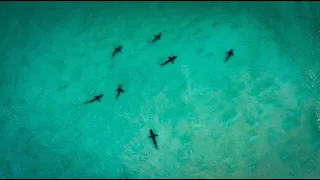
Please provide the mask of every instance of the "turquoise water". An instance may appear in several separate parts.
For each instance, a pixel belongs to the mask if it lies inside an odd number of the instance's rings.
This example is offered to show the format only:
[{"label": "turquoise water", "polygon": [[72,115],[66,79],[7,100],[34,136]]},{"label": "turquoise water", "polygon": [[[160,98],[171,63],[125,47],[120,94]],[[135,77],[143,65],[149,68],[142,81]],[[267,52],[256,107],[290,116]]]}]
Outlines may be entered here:
[{"label": "turquoise water", "polygon": [[[1,2],[0,13],[1,106],[0,121],[0,178],[192,178],[320,178],[320,4],[316,2],[303,2],[98,2]],[[159,149],[155,149],[149,135],[149,128],[158,134],[157,141]],[[179,57],[176,61],[161,68],[158,64],[175,55]],[[99,103],[83,104],[98,94],[105,94]],[[235,56],[225,63],[225,52],[233,48]],[[162,32],[161,40],[153,44],[148,43],[154,35]],[[117,100],[115,90],[121,83],[125,91]],[[112,59],[113,48],[123,45],[123,51]]]}]

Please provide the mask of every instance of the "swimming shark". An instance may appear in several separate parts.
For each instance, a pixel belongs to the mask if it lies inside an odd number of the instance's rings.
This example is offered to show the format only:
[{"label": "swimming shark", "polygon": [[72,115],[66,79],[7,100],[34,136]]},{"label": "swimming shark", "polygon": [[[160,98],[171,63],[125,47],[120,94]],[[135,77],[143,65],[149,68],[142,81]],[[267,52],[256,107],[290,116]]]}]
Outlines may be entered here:
[{"label": "swimming shark", "polygon": [[154,39],[151,41],[149,42],[152,43],[153,43],[160,40],[161,38],[162,33],[158,33],[160,34],[154,35]]},{"label": "swimming shark", "polygon": [[153,133],[152,129],[150,129],[150,134],[149,138],[152,138],[155,148],[158,149],[155,137],[159,135]]},{"label": "swimming shark", "polygon": [[232,56],[234,56],[233,49],[232,49],[227,52],[226,53],[228,54],[226,60],[225,58],[225,62],[229,60],[228,59]]},{"label": "swimming shark", "polygon": [[165,65],[170,62],[173,64],[174,64],[175,59],[176,61],[177,56],[172,56],[167,58],[169,59],[165,62],[159,65],[161,65],[161,66]]},{"label": "swimming shark", "polygon": [[118,85],[120,86],[116,89],[117,93],[116,99],[119,97],[120,93],[124,92],[123,88],[122,90],[122,85]]},{"label": "swimming shark", "polygon": [[101,102],[100,101],[103,96],[103,94],[101,94],[97,96],[93,96],[95,97],[91,100],[85,102],[85,104],[94,102],[95,101]]},{"label": "swimming shark", "polygon": [[116,55],[114,54],[121,53],[122,49],[122,45],[121,45],[119,46],[116,48],[115,48],[113,53],[112,56],[113,57]]}]

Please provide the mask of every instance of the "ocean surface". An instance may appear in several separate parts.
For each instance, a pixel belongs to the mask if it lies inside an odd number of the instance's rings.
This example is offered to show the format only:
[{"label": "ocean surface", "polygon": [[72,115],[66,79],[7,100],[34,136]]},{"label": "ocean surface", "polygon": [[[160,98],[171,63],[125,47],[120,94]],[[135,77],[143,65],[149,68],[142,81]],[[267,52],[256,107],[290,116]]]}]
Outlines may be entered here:
[{"label": "ocean surface", "polygon": [[[0,178],[220,178],[320,178],[320,3],[303,1],[297,2],[191,2],[45,2],[20,2],[0,2],[0,5],[0,145]],[[149,137],[151,128],[156,135],[157,150]],[[177,56],[176,60],[163,66],[158,65],[167,60],[169,56]],[[84,103],[103,93],[100,102]],[[160,41],[150,43],[157,33],[162,33]],[[122,85],[124,92],[116,99],[118,85]],[[227,52],[234,49],[234,55],[225,63]],[[122,44],[121,52],[112,57],[114,49]]]}]

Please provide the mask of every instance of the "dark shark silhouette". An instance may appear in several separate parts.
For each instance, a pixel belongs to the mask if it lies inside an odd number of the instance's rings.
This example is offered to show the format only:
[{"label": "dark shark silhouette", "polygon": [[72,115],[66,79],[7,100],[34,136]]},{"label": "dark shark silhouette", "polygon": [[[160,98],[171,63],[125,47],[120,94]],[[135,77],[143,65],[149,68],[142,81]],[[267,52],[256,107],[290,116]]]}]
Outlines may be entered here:
[{"label": "dark shark silhouette", "polygon": [[101,102],[100,101],[103,96],[103,94],[101,94],[97,96],[94,96],[94,98],[90,100],[85,102],[85,104],[91,103],[95,101]]},{"label": "dark shark silhouette", "polygon": [[228,61],[231,56],[234,56],[233,49],[229,50],[227,53],[226,51],[227,55],[227,59],[226,57],[225,62]]},{"label": "dark shark silhouette", "polygon": [[152,129],[150,129],[150,134],[149,138],[152,138],[155,148],[158,149],[155,137],[159,135],[153,133]]},{"label": "dark shark silhouette", "polygon": [[175,60],[176,60],[177,56],[170,56],[172,57],[168,57],[168,60],[161,64],[159,65],[163,66],[169,63],[170,61],[173,65]]},{"label": "dark shark silhouette", "polygon": [[116,89],[117,93],[116,99],[119,97],[122,92],[124,92],[123,88],[122,90],[122,85],[118,85],[120,86]]},{"label": "dark shark silhouette", "polygon": [[148,41],[151,43],[155,43],[155,42],[160,40],[161,38],[162,33],[158,33],[160,34],[154,35],[154,39],[152,41]]},{"label": "dark shark silhouette", "polygon": [[112,56],[113,57],[116,55],[114,54],[121,53],[122,49],[122,45],[121,45],[119,46],[116,48],[115,48],[113,53]]}]

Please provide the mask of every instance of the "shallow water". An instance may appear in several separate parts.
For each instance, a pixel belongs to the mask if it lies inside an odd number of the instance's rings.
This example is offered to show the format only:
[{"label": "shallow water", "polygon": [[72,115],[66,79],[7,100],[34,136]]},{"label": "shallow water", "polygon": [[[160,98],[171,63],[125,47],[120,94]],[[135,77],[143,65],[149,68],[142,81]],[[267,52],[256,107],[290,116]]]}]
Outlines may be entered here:
[{"label": "shallow water", "polygon": [[[1,89],[0,134],[1,138],[0,159],[0,177],[5,178],[201,178],[320,178],[320,57],[320,4],[315,2],[131,2],[1,2],[0,13],[1,30],[0,28]],[[155,149],[149,137],[149,128],[158,134],[157,141],[159,149]],[[100,103],[82,104],[98,94],[104,94]],[[179,56],[176,61],[161,68],[158,64],[163,62],[173,55]],[[235,56],[225,63],[225,52],[233,47]],[[161,40],[153,44],[148,43],[158,32],[162,32]],[[113,48],[123,45],[123,51],[112,59]],[[116,100],[116,88],[121,83],[125,92]]]}]

